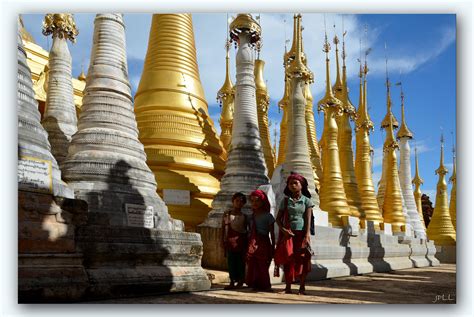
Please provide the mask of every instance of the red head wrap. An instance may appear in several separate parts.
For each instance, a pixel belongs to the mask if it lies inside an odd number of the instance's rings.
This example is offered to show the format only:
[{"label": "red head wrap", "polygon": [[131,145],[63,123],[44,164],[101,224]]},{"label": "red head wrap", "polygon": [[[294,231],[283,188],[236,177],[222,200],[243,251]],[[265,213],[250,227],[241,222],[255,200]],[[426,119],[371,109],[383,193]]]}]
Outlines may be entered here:
[{"label": "red head wrap", "polygon": [[255,191],[251,192],[250,197],[256,197],[261,200],[263,201],[263,208],[265,212],[270,212],[271,206],[270,208],[270,203],[267,196],[265,192],[261,190],[253,190]]},{"label": "red head wrap", "polygon": [[308,183],[305,177],[300,174],[292,172],[291,173],[287,179],[287,185],[285,189],[284,190],[284,194],[287,196],[291,196],[291,192],[288,187],[289,182],[293,180],[298,180],[302,186],[302,191],[301,191],[303,195],[309,198],[311,198],[311,195],[308,189]]}]

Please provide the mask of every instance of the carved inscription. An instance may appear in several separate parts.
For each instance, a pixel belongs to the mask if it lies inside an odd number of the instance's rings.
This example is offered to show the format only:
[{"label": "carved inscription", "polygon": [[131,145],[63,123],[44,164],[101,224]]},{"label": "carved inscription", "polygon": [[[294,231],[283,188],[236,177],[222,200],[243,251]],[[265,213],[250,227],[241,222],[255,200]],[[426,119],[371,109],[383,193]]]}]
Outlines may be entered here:
[{"label": "carved inscription", "polygon": [[21,190],[48,193],[52,193],[52,165],[50,160],[44,160],[32,157],[21,156],[18,161],[18,188]]}]

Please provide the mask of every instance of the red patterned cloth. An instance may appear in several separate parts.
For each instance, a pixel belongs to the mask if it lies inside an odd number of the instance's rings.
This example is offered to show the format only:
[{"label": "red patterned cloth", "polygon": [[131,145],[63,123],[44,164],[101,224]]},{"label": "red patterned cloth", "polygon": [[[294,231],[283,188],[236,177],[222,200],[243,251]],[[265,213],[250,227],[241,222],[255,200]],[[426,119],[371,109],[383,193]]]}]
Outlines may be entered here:
[{"label": "red patterned cloth", "polygon": [[302,275],[303,273],[307,273],[311,271],[311,256],[305,249],[306,245],[302,245],[305,238],[305,230],[293,230],[292,232],[296,235],[291,238],[293,243],[293,253],[290,258],[290,260],[284,266],[285,279],[287,283],[294,283],[295,279]]}]

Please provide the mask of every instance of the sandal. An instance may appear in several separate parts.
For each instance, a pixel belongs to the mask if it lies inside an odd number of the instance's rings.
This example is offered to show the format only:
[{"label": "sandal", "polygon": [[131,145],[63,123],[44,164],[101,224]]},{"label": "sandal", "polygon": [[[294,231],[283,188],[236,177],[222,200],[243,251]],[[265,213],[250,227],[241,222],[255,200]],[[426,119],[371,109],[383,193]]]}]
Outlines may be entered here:
[{"label": "sandal", "polygon": [[298,295],[306,295],[305,287],[300,287],[298,293]]}]

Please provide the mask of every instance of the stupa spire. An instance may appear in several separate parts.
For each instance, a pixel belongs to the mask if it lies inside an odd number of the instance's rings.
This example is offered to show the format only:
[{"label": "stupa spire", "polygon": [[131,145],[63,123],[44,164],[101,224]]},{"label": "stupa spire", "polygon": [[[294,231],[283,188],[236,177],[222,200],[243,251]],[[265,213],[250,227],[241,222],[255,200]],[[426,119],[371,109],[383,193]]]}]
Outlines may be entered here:
[{"label": "stupa spire", "polygon": [[355,123],[356,139],[356,156],[355,173],[361,199],[361,220],[373,221],[376,224],[384,223],[376,198],[372,175],[372,149],[370,143],[370,132],[374,129],[374,125],[369,116],[367,108],[367,76],[369,69],[367,63],[367,56],[371,50],[367,50],[365,54],[365,62],[362,66],[362,55],[359,60],[360,66],[360,91],[359,106]]},{"label": "stupa spire", "polygon": [[228,37],[228,21],[227,23],[227,37],[225,45],[226,53],[226,71],[224,83],[220,89],[217,94],[217,99],[222,107],[220,119],[221,133],[220,138],[226,151],[230,150],[231,137],[234,106],[234,102],[235,94],[233,85],[230,74],[230,56],[229,52],[231,44]]},{"label": "stupa spire", "polygon": [[278,103],[279,109],[283,112],[282,117],[280,124],[280,133],[278,153],[277,161],[276,165],[280,165],[284,163],[285,159],[286,139],[287,135],[288,117],[288,108],[290,100],[290,83],[288,78],[286,74],[286,66],[284,66],[284,94],[282,98]]},{"label": "stupa spire", "polygon": [[399,146],[394,136],[392,117],[388,116],[389,120],[386,130],[386,138],[384,144],[384,155],[386,158],[386,163],[384,167],[385,177],[385,190],[382,211],[384,222],[392,224],[392,232],[402,232],[402,226],[406,225],[406,219],[403,212],[402,195],[400,187],[397,162],[396,150]]},{"label": "stupa spire", "polygon": [[[335,94],[338,99],[342,99],[343,91],[343,86],[342,79],[340,73],[339,52],[339,43],[340,43],[339,39],[335,33],[333,40],[333,42],[335,46],[335,50],[336,68],[336,80],[334,85],[333,86],[333,90]],[[334,30],[336,30],[336,25],[334,25]]]},{"label": "stupa spire", "polygon": [[422,226],[425,232],[426,232],[426,226],[424,220],[423,214],[421,197],[422,195],[421,188],[420,188],[424,181],[423,180],[420,176],[419,171],[418,158],[417,149],[415,146],[415,175],[411,183],[415,185],[415,189],[414,192],[413,192],[417,209]]},{"label": "stupa spire", "polygon": [[338,43],[339,41],[335,35],[334,42],[336,45],[336,55],[338,78],[335,85],[336,97],[342,102],[343,108],[342,115],[337,118],[338,132],[338,138],[337,138],[339,153],[339,157],[343,179],[345,192],[352,216],[356,217],[360,217],[361,202],[354,167],[354,156],[352,146],[352,129],[350,124],[350,120],[354,115],[355,109],[349,99],[347,83],[346,67],[345,62],[345,37],[346,33],[343,29],[343,44],[342,59],[343,59],[342,80],[339,74],[338,49]]},{"label": "stupa spire", "polygon": [[304,89],[313,79],[313,74],[307,67],[302,59],[302,37],[301,14],[296,14],[296,31],[295,58],[291,60],[287,69],[287,73],[289,77],[291,91],[288,118],[288,132],[285,152],[286,152],[283,174],[285,178],[290,175],[290,172],[296,172],[304,176],[308,182],[308,188],[311,194],[313,202],[319,206],[319,199],[315,189],[315,175],[309,153],[308,142],[306,127],[306,99],[303,94]]},{"label": "stupa spire", "polygon": [[452,174],[449,180],[452,184],[449,207],[450,214],[454,229],[456,232],[456,189],[457,185],[456,176],[456,154],[454,142],[454,137],[453,139],[453,146],[452,150],[453,158],[453,169]]},{"label": "stupa spire", "polygon": [[[385,59],[386,79],[386,105],[387,109],[386,114],[381,124],[381,129],[385,129],[391,121],[391,125],[392,124],[394,129],[398,128],[399,125],[397,121],[392,112],[392,103],[390,95],[390,84],[388,72],[388,59],[386,55]],[[385,51],[386,49],[386,43],[385,45]]]},{"label": "stupa spire", "polygon": [[339,157],[339,151],[337,142],[338,134],[338,128],[335,117],[341,115],[343,111],[343,105],[341,101],[334,96],[331,88],[329,60],[330,45],[328,41],[326,30],[325,31],[325,41],[323,47],[326,57],[326,91],[324,96],[318,103],[318,109],[324,111],[324,123],[323,138],[321,143],[322,147],[323,173],[320,192],[320,206],[323,211],[327,211],[329,215],[329,220],[335,228],[343,225],[341,217],[351,215],[345,192]]},{"label": "stupa spire", "polygon": [[148,163],[158,180],[158,192],[165,197],[165,192],[177,190],[189,198],[184,203],[168,205],[170,213],[173,217],[183,220],[188,229],[193,229],[204,220],[211,208],[212,199],[219,189],[219,181],[224,171],[226,152],[217,134],[208,112],[208,107],[201,82],[197,60],[192,18],[191,14],[154,14],[152,18],[147,53],[145,59],[143,71],[135,97],[135,107],[140,139],[145,145]]},{"label": "stupa spire", "polygon": [[416,236],[423,239],[426,239],[426,232],[421,223],[423,218],[420,218],[417,208],[412,186],[411,163],[411,152],[409,142],[413,137],[413,135],[406,125],[404,107],[404,97],[402,83],[400,82],[395,85],[400,86],[401,90],[400,94],[401,100],[402,123],[397,135],[397,139],[399,140],[400,148],[400,161],[399,170],[400,168],[399,176],[402,193],[407,213],[406,216],[406,220],[407,224],[411,224]]},{"label": "stupa spire", "polygon": [[48,133],[48,138],[51,144],[51,150],[59,165],[62,171],[64,161],[67,155],[72,136],[77,130],[77,119],[76,110],[74,102],[74,93],[71,79],[72,75],[72,59],[68,48],[67,41],[75,42],[78,32],[72,14],[60,13],[62,14],[46,14],[43,23],[43,34],[47,36],[52,34],[53,41],[49,56],[48,86],[45,111],[42,124]]},{"label": "stupa spire", "polygon": [[441,134],[440,155],[440,164],[438,168],[435,172],[438,176],[437,191],[434,211],[431,220],[427,229],[427,234],[429,239],[435,241],[435,245],[444,246],[452,246],[456,245],[456,234],[449,211],[448,202],[447,185],[445,177],[448,172],[447,168],[444,165],[444,141],[443,134]]}]

